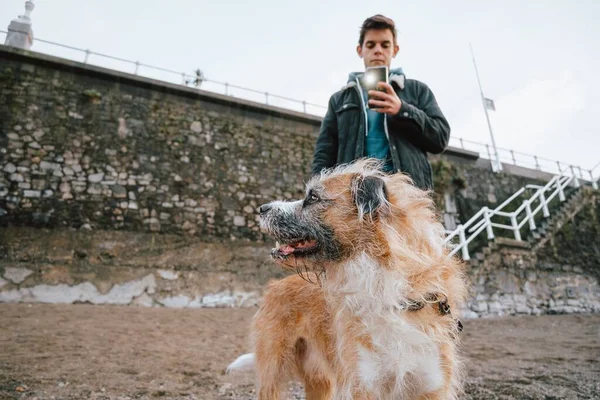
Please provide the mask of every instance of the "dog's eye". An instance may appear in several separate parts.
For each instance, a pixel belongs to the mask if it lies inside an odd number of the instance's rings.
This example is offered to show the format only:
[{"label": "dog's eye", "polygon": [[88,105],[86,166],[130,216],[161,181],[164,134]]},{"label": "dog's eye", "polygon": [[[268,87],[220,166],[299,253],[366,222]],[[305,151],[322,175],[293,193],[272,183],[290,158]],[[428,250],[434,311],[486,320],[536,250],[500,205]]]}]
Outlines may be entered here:
[{"label": "dog's eye", "polygon": [[318,196],[313,193],[310,193],[306,199],[305,201],[305,205],[308,205],[313,204],[319,201],[320,200]]}]

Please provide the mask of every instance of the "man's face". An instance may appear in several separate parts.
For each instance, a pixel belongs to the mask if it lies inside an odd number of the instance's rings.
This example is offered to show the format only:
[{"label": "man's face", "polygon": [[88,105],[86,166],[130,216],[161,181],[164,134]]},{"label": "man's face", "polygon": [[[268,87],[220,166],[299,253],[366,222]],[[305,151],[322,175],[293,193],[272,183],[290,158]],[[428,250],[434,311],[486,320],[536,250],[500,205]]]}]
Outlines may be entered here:
[{"label": "man's face", "polygon": [[386,66],[390,67],[392,59],[395,57],[399,50],[399,46],[395,44],[392,32],[388,29],[384,29],[382,30],[368,30],[365,35],[362,45],[357,46],[357,52],[359,57],[363,58],[365,67],[382,66]]}]

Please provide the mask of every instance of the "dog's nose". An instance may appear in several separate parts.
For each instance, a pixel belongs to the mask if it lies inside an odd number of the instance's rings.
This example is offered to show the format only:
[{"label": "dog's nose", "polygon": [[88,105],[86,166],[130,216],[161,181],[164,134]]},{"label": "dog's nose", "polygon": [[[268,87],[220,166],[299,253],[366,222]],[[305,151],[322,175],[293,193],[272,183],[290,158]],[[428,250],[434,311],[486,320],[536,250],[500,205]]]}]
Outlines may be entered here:
[{"label": "dog's nose", "polygon": [[264,204],[259,207],[259,212],[261,215],[266,213],[272,209],[272,206],[268,204]]}]

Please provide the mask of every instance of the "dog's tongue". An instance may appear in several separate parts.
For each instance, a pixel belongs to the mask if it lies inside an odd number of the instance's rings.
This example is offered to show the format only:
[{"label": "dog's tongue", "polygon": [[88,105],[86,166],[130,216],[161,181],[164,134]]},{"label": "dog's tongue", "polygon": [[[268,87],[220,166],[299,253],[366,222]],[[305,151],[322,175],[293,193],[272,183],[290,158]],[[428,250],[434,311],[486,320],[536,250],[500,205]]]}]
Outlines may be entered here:
[{"label": "dog's tongue", "polygon": [[289,245],[284,245],[279,247],[279,251],[282,255],[286,255],[286,256],[293,253],[295,248]]}]

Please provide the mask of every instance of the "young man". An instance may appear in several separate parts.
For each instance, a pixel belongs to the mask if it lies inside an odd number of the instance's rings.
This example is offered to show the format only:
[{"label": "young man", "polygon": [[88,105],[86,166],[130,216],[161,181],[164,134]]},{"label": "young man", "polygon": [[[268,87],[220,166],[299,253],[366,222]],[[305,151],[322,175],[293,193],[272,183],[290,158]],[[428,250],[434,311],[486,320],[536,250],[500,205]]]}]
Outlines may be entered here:
[{"label": "young man", "polygon": [[[401,69],[390,69],[389,84],[383,82],[378,85],[386,92],[372,90],[367,93],[361,86],[361,73],[351,73],[347,85],[331,97],[318,137],[312,167],[313,174],[317,174],[323,169],[350,162],[362,157],[373,157],[385,160],[384,169],[390,173],[403,172],[411,176],[416,186],[425,189],[433,188],[431,168],[426,153],[441,153],[447,148],[450,132],[450,128],[431,91],[425,84],[416,80],[406,79]],[[376,66],[390,66],[392,60],[398,53],[397,35],[394,21],[382,15],[376,15],[365,20],[361,28],[357,53],[364,61],[365,68]],[[378,108],[367,109],[367,103]]]}]

